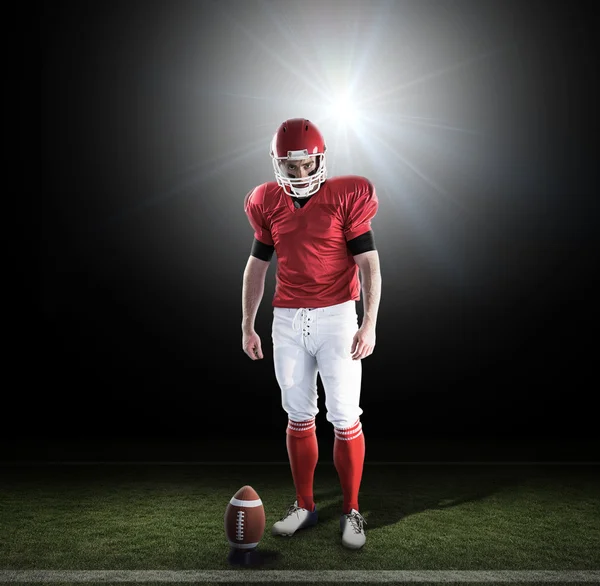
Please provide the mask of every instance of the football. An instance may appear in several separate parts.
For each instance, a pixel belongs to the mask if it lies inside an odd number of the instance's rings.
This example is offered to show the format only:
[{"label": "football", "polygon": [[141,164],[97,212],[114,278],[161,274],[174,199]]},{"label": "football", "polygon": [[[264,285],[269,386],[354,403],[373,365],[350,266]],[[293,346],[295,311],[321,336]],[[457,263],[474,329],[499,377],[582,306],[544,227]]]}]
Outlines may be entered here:
[{"label": "football", "polygon": [[231,547],[240,550],[251,550],[257,547],[263,536],[266,524],[266,517],[262,501],[253,487],[246,485],[238,490],[230,500],[226,508],[224,519],[225,533]]}]

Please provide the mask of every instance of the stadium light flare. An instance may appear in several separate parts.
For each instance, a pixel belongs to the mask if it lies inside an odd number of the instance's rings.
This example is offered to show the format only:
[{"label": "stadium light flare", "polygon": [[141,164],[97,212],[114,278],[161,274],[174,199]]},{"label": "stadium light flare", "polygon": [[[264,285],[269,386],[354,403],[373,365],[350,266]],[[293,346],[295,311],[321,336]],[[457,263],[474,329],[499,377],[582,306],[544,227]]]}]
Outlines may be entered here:
[{"label": "stadium light flare", "polygon": [[359,117],[359,111],[354,100],[350,94],[340,94],[333,99],[329,108],[329,117],[337,121],[338,125],[343,126]]}]

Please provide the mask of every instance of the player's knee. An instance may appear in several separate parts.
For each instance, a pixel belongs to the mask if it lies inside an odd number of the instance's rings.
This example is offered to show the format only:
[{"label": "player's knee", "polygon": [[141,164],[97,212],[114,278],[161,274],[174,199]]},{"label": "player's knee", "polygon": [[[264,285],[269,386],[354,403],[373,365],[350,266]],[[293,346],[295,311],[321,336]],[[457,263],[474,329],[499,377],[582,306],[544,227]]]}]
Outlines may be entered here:
[{"label": "player's knee", "polygon": [[296,403],[298,402],[283,401],[283,408],[287,415],[290,422],[294,422],[299,424],[311,421],[315,422],[315,418],[318,412],[318,407],[310,405]]},{"label": "player's knee", "polygon": [[282,407],[287,414],[290,420],[297,421],[305,421],[315,417],[318,412],[316,394],[316,390],[311,389],[308,393],[296,386],[290,389],[282,389],[281,397]]},{"label": "player's knee", "polygon": [[342,414],[336,414],[330,411],[327,416],[327,420],[331,423],[335,430],[340,430],[342,431],[354,428],[358,423],[360,426],[360,416],[362,412],[359,412],[350,414],[346,413]]}]

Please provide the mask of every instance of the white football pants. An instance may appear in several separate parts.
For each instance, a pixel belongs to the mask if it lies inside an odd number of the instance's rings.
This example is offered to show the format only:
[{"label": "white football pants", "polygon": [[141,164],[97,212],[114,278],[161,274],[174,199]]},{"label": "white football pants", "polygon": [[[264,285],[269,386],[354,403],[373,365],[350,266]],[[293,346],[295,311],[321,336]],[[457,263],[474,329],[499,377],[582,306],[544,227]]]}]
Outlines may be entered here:
[{"label": "white football pants", "polygon": [[315,417],[318,412],[317,375],[320,375],[325,393],[326,418],[335,428],[345,428],[354,425],[363,411],[359,406],[362,369],[360,360],[352,360],[351,353],[352,338],[358,329],[358,319],[355,301],[351,300],[344,303],[327,307],[311,309],[301,308],[274,308],[272,329],[275,375],[281,390],[282,406],[292,421],[305,421]]}]

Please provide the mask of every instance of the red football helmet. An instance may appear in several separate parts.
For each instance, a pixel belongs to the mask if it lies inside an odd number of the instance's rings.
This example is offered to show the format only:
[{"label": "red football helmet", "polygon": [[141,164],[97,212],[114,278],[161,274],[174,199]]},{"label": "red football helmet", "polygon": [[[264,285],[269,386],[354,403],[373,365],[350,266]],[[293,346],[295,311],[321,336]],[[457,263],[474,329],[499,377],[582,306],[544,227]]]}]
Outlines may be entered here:
[{"label": "red football helmet", "polygon": [[[302,118],[295,118],[284,121],[279,127],[272,139],[270,153],[272,158],[275,176],[278,183],[288,195],[301,198],[308,197],[316,192],[327,177],[325,156],[326,146],[323,136],[317,127],[309,120]],[[302,160],[315,157],[316,163],[316,169],[306,178],[290,178],[283,167],[285,162]]]}]

